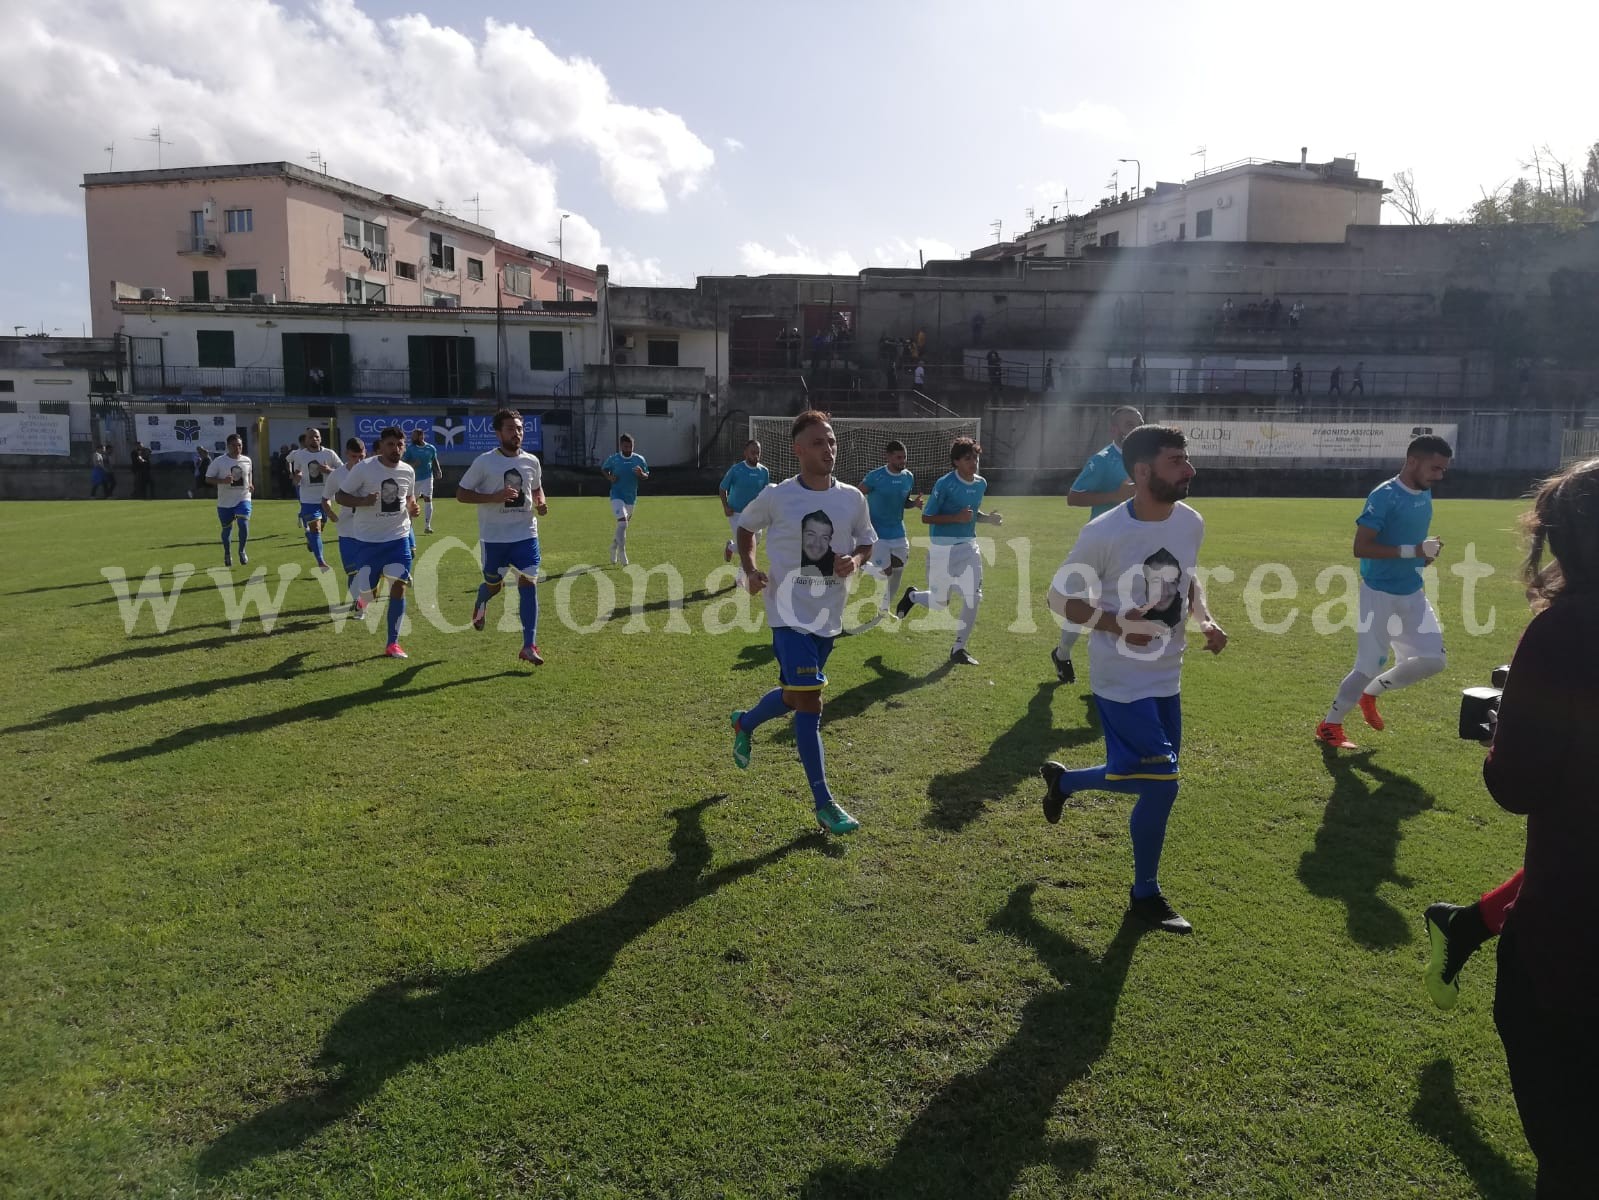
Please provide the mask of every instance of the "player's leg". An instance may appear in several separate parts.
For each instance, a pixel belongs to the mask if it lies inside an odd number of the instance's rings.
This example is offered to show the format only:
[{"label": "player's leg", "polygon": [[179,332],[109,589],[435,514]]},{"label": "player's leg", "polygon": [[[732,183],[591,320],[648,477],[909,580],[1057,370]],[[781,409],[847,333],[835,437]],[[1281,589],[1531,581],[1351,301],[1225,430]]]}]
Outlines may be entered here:
[{"label": "player's leg", "polygon": [[[796,748],[811,790],[817,822],[830,833],[843,834],[859,829],[859,822],[839,805],[832,794],[826,776],[825,757],[820,736],[820,720],[822,708],[822,689],[826,687],[825,665],[835,639],[805,633],[797,630],[788,630],[793,635],[784,668],[785,703],[795,710],[794,729]],[[813,681],[796,686],[789,686],[789,678]]]},{"label": "player's leg", "polygon": [[319,568],[325,571],[329,569],[325,556],[323,533],[323,521],[320,505],[311,505],[301,504],[301,513],[304,520],[308,545]]},{"label": "player's leg", "polygon": [[774,627],[771,631],[773,650],[779,664],[780,686],[769,691],[749,710],[734,710],[730,717],[733,733],[733,753],[735,764],[742,769],[748,767],[751,753],[750,735],[761,725],[771,720],[789,716],[794,708],[786,701],[784,662],[788,634],[794,632]]},{"label": "player's leg", "polygon": [[907,617],[913,607],[943,608],[947,603],[949,582],[950,545],[934,542],[929,546],[928,563],[928,587],[924,589],[907,588],[895,608],[896,616],[901,619]]},{"label": "player's leg", "polygon": [[611,503],[615,525],[610,551],[610,562],[614,565],[618,563],[624,551],[627,516],[628,511],[625,502],[612,496]]},{"label": "player's leg", "polygon": [[485,627],[487,607],[490,599],[502,590],[504,572],[509,563],[509,552],[514,544],[484,542],[482,546],[483,563],[482,578],[473,608],[471,623],[474,630],[481,631]]},{"label": "player's leg", "polygon": [[421,503],[424,521],[424,533],[429,534],[433,533],[432,526],[434,481],[433,475],[425,480],[417,482],[417,493]]},{"label": "player's leg", "polygon": [[977,660],[968,653],[967,646],[975,625],[982,598],[982,578],[983,566],[980,552],[975,545],[963,545],[956,548],[957,552],[952,555],[952,568],[955,573],[951,582],[953,591],[962,598],[962,608],[958,620],[955,640],[951,653],[950,660],[967,665],[978,665]]},{"label": "player's leg", "polygon": [[542,665],[544,660],[537,647],[538,604],[537,583],[541,558],[537,538],[530,538],[513,545],[510,562],[517,575],[519,608],[523,637],[523,642],[519,657],[536,666]]},{"label": "player's leg", "polygon": [[1410,595],[1390,597],[1391,619],[1398,627],[1389,629],[1395,664],[1365,685],[1360,703],[1363,712],[1374,728],[1382,728],[1384,722],[1377,713],[1376,699],[1387,692],[1418,683],[1444,670],[1447,665],[1441,629],[1423,590]]},{"label": "player's leg", "polygon": [[403,658],[408,657],[397,641],[407,605],[407,586],[410,580],[412,557],[409,546],[404,538],[384,544],[379,558],[385,563],[382,569],[384,577],[392,580],[387,615],[388,640],[384,654],[390,657]]},{"label": "player's leg", "polygon": [[235,518],[232,510],[219,507],[217,511],[221,529],[221,541],[225,566],[231,566],[231,557],[230,534]]},{"label": "player's leg", "polygon": [[1067,621],[1062,627],[1057,647],[1052,649],[1050,657],[1060,683],[1072,683],[1076,681],[1075,670],[1070,658],[1073,649],[1082,632],[1082,628]]},{"label": "player's leg", "polygon": [[[728,517],[730,528],[730,537],[724,545],[724,562],[731,562],[736,552],[736,543],[739,526],[740,513],[733,513]],[[737,579],[742,583],[742,571]]]},{"label": "player's leg", "polygon": [[246,499],[235,508],[235,525],[237,533],[237,547],[240,564],[248,564],[246,549],[249,531],[252,508],[250,500]]},{"label": "player's leg", "polygon": [[351,604],[358,613],[364,610],[367,604],[366,594],[369,589],[369,579],[367,562],[370,551],[368,544],[350,536],[342,536],[338,539],[341,562],[346,578],[346,588]]},{"label": "player's leg", "polygon": [[1357,654],[1353,668],[1341,682],[1332,704],[1316,731],[1316,739],[1326,745],[1343,749],[1356,749],[1345,735],[1342,724],[1344,717],[1357,705],[1366,686],[1378,673],[1388,648],[1387,607],[1382,594],[1361,583],[1359,590],[1359,626],[1357,634]]},{"label": "player's leg", "polygon": [[1446,1010],[1453,1008],[1459,996],[1459,972],[1475,951],[1485,942],[1501,933],[1509,911],[1519,896],[1524,872],[1519,868],[1510,878],[1481,896],[1478,902],[1465,906],[1436,902],[1425,910],[1424,921],[1429,937],[1431,954],[1424,978],[1427,990],[1436,1007]]}]

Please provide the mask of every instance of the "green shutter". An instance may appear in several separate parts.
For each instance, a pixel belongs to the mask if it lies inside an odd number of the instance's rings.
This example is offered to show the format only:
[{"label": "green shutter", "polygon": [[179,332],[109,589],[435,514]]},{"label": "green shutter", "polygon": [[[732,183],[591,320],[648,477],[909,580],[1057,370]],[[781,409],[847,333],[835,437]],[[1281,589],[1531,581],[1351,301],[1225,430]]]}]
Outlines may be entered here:
[{"label": "green shutter", "polygon": [[476,392],[475,340],[470,337],[455,338],[457,346],[457,359],[459,367],[459,376],[456,389],[453,394],[459,397],[472,397]]},{"label": "green shutter", "polygon": [[232,331],[196,330],[197,362],[201,368],[230,368],[235,366],[234,335]]},{"label": "green shutter", "polygon": [[563,336],[560,331],[531,331],[529,335],[529,368],[535,371],[560,371],[564,369]]},{"label": "green shutter", "polygon": [[409,375],[409,395],[413,398],[431,398],[434,394],[429,376],[431,361],[429,337],[412,335],[408,337]]},{"label": "green shutter", "polygon": [[350,347],[350,334],[331,334],[331,394],[341,396],[353,396],[352,383],[352,363]]},{"label": "green shutter", "polygon": [[284,387],[284,395],[305,395],[310,393],[307,385],[305,355],[303,339],[304,335],[286,332],[281,335]]},{"label": "green shutter", "polygon": [[231,269],[226,271],[227,291],[228,298],[249,300],[252,295],[256,293],[256,271],[252,269]]},{"label": "green shutter", "polygon": [[209,280],[209,271],[194,271],[192,275],[192,285],[193,301],[198,302],[206,302],[210,301]]}]

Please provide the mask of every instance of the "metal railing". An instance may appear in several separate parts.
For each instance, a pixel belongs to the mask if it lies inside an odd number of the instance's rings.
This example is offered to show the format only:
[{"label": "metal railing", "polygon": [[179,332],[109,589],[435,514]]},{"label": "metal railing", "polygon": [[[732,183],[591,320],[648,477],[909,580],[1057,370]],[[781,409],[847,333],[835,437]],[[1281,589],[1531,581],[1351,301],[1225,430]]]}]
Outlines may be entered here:
[{"label": "metal railing", "polygon": [[142,395],[201,396],[253,395],[260,396],[365,396],[399,398],[459,399],[492,397],[495,393],[496,373],[492,367],[476,367],[471,388],[452,387],[442,390],[419,381],[415,386],[409,368],[351,368],[348,388],[341,388],[330,372],[313,367],[289,379],[282,367],[203,367],[160,365],[135,365],[131,370],[131,392]]},{"label": "metal railing", "polygon": [[190,254],[213,255],[219,257],[225,257],[221,237],[216,234],[197,234],[190,230],[178,230],[177,235],[177,248],[179,254]]}]

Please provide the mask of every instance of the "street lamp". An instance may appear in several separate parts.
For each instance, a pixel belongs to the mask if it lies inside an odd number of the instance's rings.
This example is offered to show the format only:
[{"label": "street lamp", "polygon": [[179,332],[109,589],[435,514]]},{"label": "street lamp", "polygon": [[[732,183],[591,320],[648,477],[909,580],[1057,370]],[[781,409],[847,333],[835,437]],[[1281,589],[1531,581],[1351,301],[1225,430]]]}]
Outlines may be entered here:
[{"label": "street lamp", "polygon": [[564,273],[564,221],[571,216],[567,213],[561,213],[558,224],[558,273],[557,300],[562,302],[565,298]]},{"label": "street lamp", "polygon": [[1135,158],[1119,158],[1117,161],[1121,163],[1133,162],[1136,168],[1135,179],[1135,195],[1142,196],[1141,181],[1141,163],[1139,159]]}]

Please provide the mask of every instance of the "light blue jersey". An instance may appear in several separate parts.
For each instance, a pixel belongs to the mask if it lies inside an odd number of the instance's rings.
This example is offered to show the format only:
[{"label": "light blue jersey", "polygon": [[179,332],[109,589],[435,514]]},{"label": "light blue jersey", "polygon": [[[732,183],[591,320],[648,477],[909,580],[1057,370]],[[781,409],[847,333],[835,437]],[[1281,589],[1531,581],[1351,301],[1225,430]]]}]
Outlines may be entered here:
[{"label": "light blue jersey", "polygon": [[863,488],[866,492],[871,522],[881,540],[906,538],[904,519],[906,502],[914,490],[914,474],[907,469],[895,474],[884,465],[874,469],[863,479]]},{"label": "light blue jersey", "polygon": [[976,538],[976,516],[986,492],[987,482],[982,476],[975,476],[970,483],[964,482],[956,471],[952,470],[937,480],[928,496],[923,509],[924,515],[952,515],[970,507],[974,514],[970,522],[936,524],[929,527],[931,540],[935,542],[956,542]]},{"label": "light blue jersey", "polygon": [[745,460],[741,459],[728,468],[718,489],[727,493],[728,505],[736,512],[742,512],[746,505],[767,487],[771,478],[769,468],[763,464],[752,466]]},{"label": "light blue jersey", "polygon": [[[1360,526],[1374,530],[1378,544],[1386,546],[1416,545],[1427,539],[1432,513],[1431,491],[1415,491],[1393,478],[1373,490],[1356,522]],[[1425,564],[1418,558],[1360,559],[1360,571],[1363,581],[1375,590],[1395,595],[1410,595],[1423,587],[1421,572]]]},{"label": "light blue jersey", "polygon": [[609,491],[610,498],[621,500],[630,506],[636,503],[640,479],[632,473],[635,467],[642,468],[648,473],[647,461],[636,452],[625,457],[618,452],[614,452],[603,462],[601,470],[617,477]]},{"label": "light blue jersey", "polygon": [[[1103,448],[1089,459],[1071,486],[1070,491],[1094,493],[1115,491],[1121,487],[1128,479],[1120,446],[1113,443]],[[1091,520],[1116,507],[1116,502],[1091,506]]]},{"label": "light blue jersey", "polygon": [[435,472],[438,456],[437,448],[430,444],[417,445],[413,443],[408,445],[402,456],[402,460],[413,468],[416,478],[419,482],[431,478]]}]

